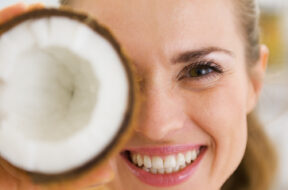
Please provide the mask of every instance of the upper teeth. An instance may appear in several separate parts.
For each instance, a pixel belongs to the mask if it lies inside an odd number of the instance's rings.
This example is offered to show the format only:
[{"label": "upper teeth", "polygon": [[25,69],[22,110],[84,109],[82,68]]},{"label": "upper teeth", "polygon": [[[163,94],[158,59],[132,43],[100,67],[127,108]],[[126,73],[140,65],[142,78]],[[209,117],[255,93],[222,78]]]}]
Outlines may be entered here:
[{"label": "upper teeth", "polygon": [[133,163],[139,167],[143,168],[145,171],[150,172],[155,174],[157,173],[161,174],[168,173],[176,172],[184,168],[189,164],[195,160],[196,160],[197,156],[198,156],[199,152],[198,150],[193,150],[183,153],[179,153],[176,155],[168,155],[164,157],[157,156],[153,156],[151,157],[147,155],[142,155],[138,153],[132,152],[131,153],[131,158]]}]

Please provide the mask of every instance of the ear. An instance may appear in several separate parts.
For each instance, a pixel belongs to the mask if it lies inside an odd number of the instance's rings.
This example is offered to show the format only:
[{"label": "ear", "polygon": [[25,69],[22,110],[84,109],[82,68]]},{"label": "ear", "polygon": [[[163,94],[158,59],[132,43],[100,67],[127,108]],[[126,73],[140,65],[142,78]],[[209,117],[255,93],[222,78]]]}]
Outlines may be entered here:
[{"label": "ear", "polygon": [[249,90],[247,100],[247,113],[249,113],[254,109],[259,98],[260,92],[262,88],[264,78],[268,60],[269,54],[269,50],[266,45],[261,45],[260,48],[260,55],[259,59],[254,65],[249,67],[248,70]]}]

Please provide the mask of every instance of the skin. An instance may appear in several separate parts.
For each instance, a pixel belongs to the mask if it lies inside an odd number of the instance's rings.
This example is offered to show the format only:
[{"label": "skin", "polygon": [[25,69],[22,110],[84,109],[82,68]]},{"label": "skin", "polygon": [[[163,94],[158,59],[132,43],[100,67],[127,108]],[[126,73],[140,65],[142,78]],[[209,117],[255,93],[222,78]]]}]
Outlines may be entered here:
[{"label": "skin", "polygon": [[[245,150],[247,139],[247,114],[251,112],[255,106],[261,87],[267,60],[268,50],[262,45],[260,59],[249,67],[245,58],[244,42],[231,0],[210,1],[192,0],[177,1],[173,0],[139,0],[135,1],[111,0],[74,0],[71,6],[75,8],[89,13],[110,28],[134,64],[136,73],[139,79],[142,99],[139,117],[135,119],[134,134],[130,140],[124,148],[147,147],[170,145],[197,144],[207,144],[208,149],[196,172],[185,182],[177,186],[165,188],[171,190],[184,190],[193,188],[204,190],[218,190],[235,170],[241,161]],[[111,189],[124,190],[147,190],[160,189],[140,182],[129,170],[119,155],[110,159],[116,176],[108,185]],[[214,71],[200,77],[190,77],[188,73],[184,71],[184,67],[199,63],[199,61],[211,61],[223,70],[221,74]],[[196,51],[206,49],[214,50],[198,60],[178,60],[184,53]],[[93,183],[108,181],[112,179],[96,171]],[[104,170],[111,174],[112,168]],[[186,75],[179,80],[179,76],[184,73]]]},{"label": "skin", "polygon": [[[165,145],[190,144],[208,144],[208,150],[197,171],[189,180],[177,186],[165,189],[174,190],[179,189],[184,190],[193,188],[198,189],[219,189],[238,166],[243,156],[247,139],[247,115],[255,106],[261,86],[267,59],[267,49],[262,46],[260,60],[247,69],[247,61],[245,57],[244,41],[234,11],[232,1],[228,0],[214,1],[188,0],[179,1],[171,0],[141,0],[125,2],[121,0],[84,0],[72,2],[72,7],[85,11],[93,15],[102,23],[108,26],[120,42],[135,66],[143,96],[141,106],[140,115],[134,128],[134,135],[124,148],[129,148]],[[212,60],[224,70],[224,74],[211,73],[205,77],[196,79],[187,77],[181,80],[176,79],[184,67],[195,62],[195,60],[178,63],[174,63],[175,59],[183,53],[211,47],[216,47],[225,51],[215,51],[199,60],[202,61]],[[148,190],[159,189],[140,182],[128,169],[123,160],[119,156],[114,159],[114,165],[116,172],[115,178],[109,185],[112,189],[139,190]]]}]

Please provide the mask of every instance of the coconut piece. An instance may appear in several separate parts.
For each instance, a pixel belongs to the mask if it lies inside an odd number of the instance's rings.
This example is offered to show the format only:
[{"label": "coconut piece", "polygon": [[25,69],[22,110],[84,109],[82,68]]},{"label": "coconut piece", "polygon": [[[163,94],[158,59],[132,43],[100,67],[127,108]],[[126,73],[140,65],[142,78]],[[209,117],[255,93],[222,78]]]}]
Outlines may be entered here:
[{"label": "coconut piece", "polygon": [[119,146],[123,144],[129,133],[124,133],[129,128],[134,107],[134,85],[131,68],[119,45],[108,30],[90,17],[84,14],[62,9],[42,9],[32,11],[19,16],[0,26],[0,155],[10,163],[15,166],[26,171],[48,175],[57,175],[73,171],[92,163],[96,165],[105,158],[117,150]]}]

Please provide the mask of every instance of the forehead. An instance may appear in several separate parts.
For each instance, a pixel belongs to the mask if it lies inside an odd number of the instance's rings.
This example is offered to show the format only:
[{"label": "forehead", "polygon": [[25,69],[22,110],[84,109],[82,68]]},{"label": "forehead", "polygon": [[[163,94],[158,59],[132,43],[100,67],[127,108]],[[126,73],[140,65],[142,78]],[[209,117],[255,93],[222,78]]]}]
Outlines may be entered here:
[{"label": "forehead", "polygon": [[109,27],[126,49],[132,49],[141,43],[141,47],[147,51],[147,47],[157,47],[166,49],[166,52],[174,51],[176,46],[181,51],[180,49],[194,48],[204,46],[222,46],[224,49],[231,41],[235,41],[235,37],[239,37],[238,31],[235,23],[236,19],[231,0],[82,0],[78,0],[75,5],[91,13],[101,22]]}]

